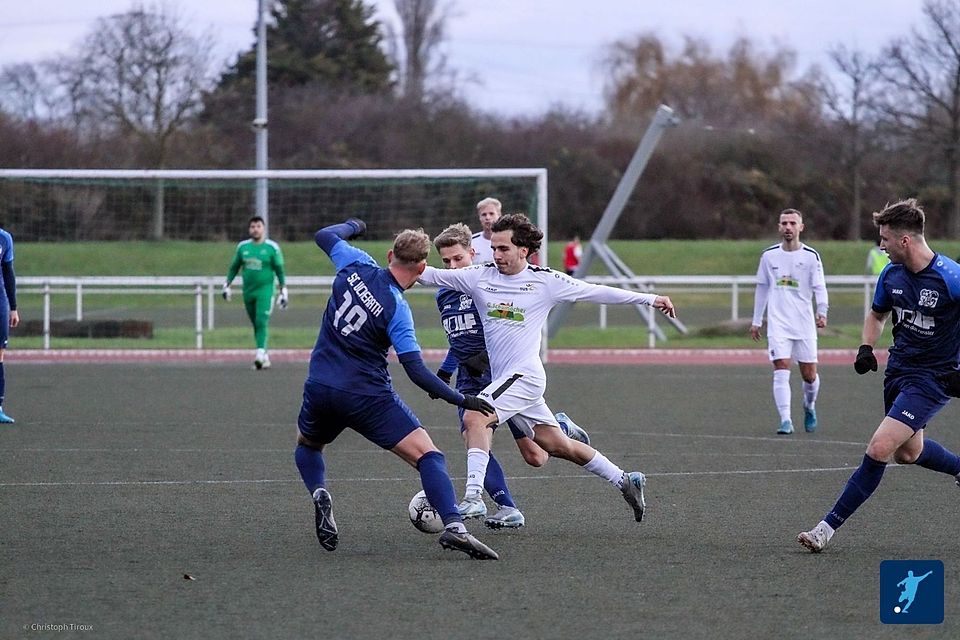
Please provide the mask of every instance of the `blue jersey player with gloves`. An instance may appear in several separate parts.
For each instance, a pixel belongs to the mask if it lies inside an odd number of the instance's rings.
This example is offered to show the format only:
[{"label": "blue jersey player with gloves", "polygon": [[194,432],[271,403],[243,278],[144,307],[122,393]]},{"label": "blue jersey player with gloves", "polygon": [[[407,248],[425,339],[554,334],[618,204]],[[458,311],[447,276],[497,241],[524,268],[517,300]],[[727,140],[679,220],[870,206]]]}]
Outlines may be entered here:
[{"label": "blue jersey player with gloves", "polygon": [[832,510],[812,530],[798,533],[797,541],[812,552],[821,552],[835,532],[878,487],[889,458],[900,464],[913,464],[952,476],[960,483],[960,457],[924,435],[926,424],[954,397],[960,397],[960,264],[930,249],[924,238],[925,214],[915,199],[908,199],[888,206],[873,215],[874,224],[878,227],[881,245],[892,261],[880,274],[872,307],[865,318],[861,345],[853,367],[859,375],[878,370],[878,363],[872,349],[889,315],[893,316],[893,341],[884,378],[884,400],[886,414],[870,441],[860,466],[854,471]]},{"label": "blue jersey player with gloves", "polygon": [[362,234],[366,228],[362,220],[353,219],[321,229],[315,235],[316,244],[330,257],[337,272],[315,347],[312,352],[298,422],[298,436],[295,457],[298,470],[314,501],[316,533],[321,546],[332,552],[338,546],[339,534],[332,512],[332,500],[325,481],[324,447],[348,427],[384,449],[389,450],[418,470],[427,499],[440,512],[445,528],[438,541],[443,548],[461,551],[476,559],[499,559],[497,554],[466,531],[455,501],[455,492],[442,455],[416,417],[395,392],[387,368],[387,352],[392,345],[409,378],[430,394],[467,409],[491,415],[495,410],[485,401],[450,388],[425,367],[415,335],[412,313],[402,294],[415,283],[425,267],[431,239],[421,230],[406,230],[398,234],[387,256],[388,268],[381,268],[368,254],[346,242]]},{"label": "blue jersey player with gloves", "polygon": [[[449,383],[456,373],[456,389],[465,394],[478,395],[491,381],[491,372],[480,316],[471,296],[442,286],[438,291],[436,300],[449,345],[447,355],[437,372],[438,377]],[[497,506],[497,511],[488,516],[483,499],[465,500],[457,506],[463,518],[478,518],[486,516],[484,523],[491,528],[518,528],[525,524],[524,516],[517,507],[507,485],[503,470],[491,450],[483,484],[485,490]],[[472,247],[470,229],[465,224],[457,223],[446,228],[433,239],[445,267],[455,269],[469,267],[477,254]],[[550,458],[543,449],[508,420],[508,425],[525,461],[532,466],[540,467]],[[557,413],[556,417],[565,433],[570,437],[589,444],[589,436],[565,414]],[[460,408],[459,415],[462,433],[464,411]]]},{"label": "blue jersey player with gloves", "polygon": [[14,268],[14,248],[12,235],[4,229],[0,229],[0,274],[2,281],[0,288],[0,423],[15,423],[14,419],[4,412],[3,405],[5,390],[5,377],[3,361],[3,356],[8,343],[9,329],[18,327],[20,319],[17,309],[16,292],[16,284]]}]

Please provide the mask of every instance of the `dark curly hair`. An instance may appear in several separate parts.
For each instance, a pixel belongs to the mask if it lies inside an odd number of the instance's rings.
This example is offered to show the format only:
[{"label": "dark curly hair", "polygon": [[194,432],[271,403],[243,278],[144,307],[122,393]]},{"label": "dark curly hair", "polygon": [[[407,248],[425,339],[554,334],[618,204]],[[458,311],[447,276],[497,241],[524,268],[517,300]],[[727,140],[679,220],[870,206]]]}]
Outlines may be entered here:
[{"label": "dark curly hair", "polygon": [[501,216],[490,229],[494,232],[513,231],[512,243],[516,246],[527,248],[530,254],[539,251],[543,237],[543,233],[524,213],[514,213]]}]

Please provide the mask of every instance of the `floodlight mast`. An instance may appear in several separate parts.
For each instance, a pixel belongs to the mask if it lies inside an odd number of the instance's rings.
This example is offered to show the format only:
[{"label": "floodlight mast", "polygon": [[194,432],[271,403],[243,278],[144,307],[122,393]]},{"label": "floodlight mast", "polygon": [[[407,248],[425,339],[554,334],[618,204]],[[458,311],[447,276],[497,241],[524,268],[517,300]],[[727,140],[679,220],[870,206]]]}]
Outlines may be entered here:
[{"label": "floodlight mast", "polygon": [[[267,0],[258,0],[257,38],[256,81],[256,115],[252,124],[255,131],[256,141],[256,170],[263,171],[268,169],[267,92],[266,73],[267,52],[266,47],[266,24],[265,15],[268,5]],[[266,178],[258,178],[256,182],[256,214],[264,220],[265,235],[269,236],[268,187],[268,182]]]},{"label": "floodlight mast", "polygon": [[[636,151],[592,235],[581,260],[574,274],[575,278],[584,278],[588,273],[593,260],[598,257],[603,261],[614,276],[631,277],[635,275],[606,244],[609,237],[661,137],[667,128],[678,125],[679,121],[671,108],[660,104]],[[551,312],[548,322],[548,335],[552,337],[559,331],[572,304],[563,302]],[[664,340],[665,336],[653,320],[656,316],[650,307],[636,305],[637,310],[651,328],[651,341],[654,337]],[[686,333],[686,328],[676,319],[667,318],[681,333]]]}]

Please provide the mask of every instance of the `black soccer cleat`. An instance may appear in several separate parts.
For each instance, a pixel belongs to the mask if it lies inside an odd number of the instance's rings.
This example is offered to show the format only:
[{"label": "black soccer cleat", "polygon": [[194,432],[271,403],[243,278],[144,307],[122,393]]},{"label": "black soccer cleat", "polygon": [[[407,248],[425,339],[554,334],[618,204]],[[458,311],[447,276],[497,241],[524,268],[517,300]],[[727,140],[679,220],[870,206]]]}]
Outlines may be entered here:
[{"label": "black soccer cleat", "polygon": [[474,559],[481,560],[499,560],[498,554],[467,532],[460,533],[446,528],[439,538],[439,543],[443,549],[462,551]]},{"label": "black soccer cleat", "polygon": [[323,547],[327,550],[332,551],[336,549],[338,544],[338,529],[332,513],[332,499],[328,491],[323,488],[319,488],[314,494],[316,532],[318,540]]}]

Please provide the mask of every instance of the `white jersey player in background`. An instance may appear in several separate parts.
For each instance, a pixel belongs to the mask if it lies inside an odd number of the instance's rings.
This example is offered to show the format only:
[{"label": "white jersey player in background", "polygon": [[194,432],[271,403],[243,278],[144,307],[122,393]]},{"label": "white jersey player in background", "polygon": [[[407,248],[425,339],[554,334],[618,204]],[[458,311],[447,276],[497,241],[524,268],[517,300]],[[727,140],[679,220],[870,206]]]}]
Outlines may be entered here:
[{"label": "white jersey player in background", "polygon": [[481,231],[472,235],[471,245],[475,252],[473,263],[478,264],[493,262],[494,258],[491,245],[492,225],[501,217],[502,205],[498,199],[491,197],[487,197],[477,203],[476,208],[477,214],[481,227]]},{"label": "white jersey player in background", "polygon": [[468,453],[468,471],[465,496],[460,508],[461,512],[473,501],[482,500],[482,486],[489,458],[493,426],[511,420],[551,456],[571,461],[616,486],[633,510],[636,521],[642,521],[645,506],[643,492],[646,477],[640,472],[627,473],[589,445],[572,440],[564,435],[543,397],[546,387],[545,371],[540,358],[541,332],[551,309],[561,302],[589,301],[606,304],[650,304],[671,317],[676,316],[673,304],[668,297],[591,284],[570,277],[560,272],[528,264],[527,256],[539,249],[544,234],[523,214],[507,214],[493,224],[491,239],[495,263],[445,270],[427,267],[421,276],[421,282],[450,288],[472,296],[481,317],[492,374],[492,383],[477,395],[496,407],[495,419],[474,411],[466,411],[463,419]]},{"label": "white jersey player in background", "polygon": [[[769,357],[773,364],[773,398],[781,420],[777,434],[790,434],[794,431],[791,415],[790,364],[792,357],[798,361],[803,384],[804,425],[807,432],[814,432],[817,426],[815,404],[819,391],[820,381],[817,371],[817,329],[827,326],[828,297],[822,263],[818,253],[798,239],[804,228],[801,213],[795,209],[786,209],[780,213],[778,229],[782,242],[763,250],[758,268],[754,312],[750,332],[753,339],[759,342],[765,306],[767,311],[767,332]],[[816,300],[816,313],[815,317],[811,304],[813,296]]]}]

